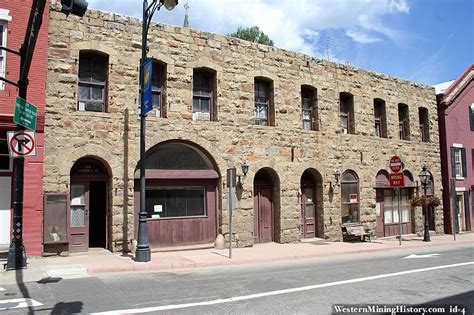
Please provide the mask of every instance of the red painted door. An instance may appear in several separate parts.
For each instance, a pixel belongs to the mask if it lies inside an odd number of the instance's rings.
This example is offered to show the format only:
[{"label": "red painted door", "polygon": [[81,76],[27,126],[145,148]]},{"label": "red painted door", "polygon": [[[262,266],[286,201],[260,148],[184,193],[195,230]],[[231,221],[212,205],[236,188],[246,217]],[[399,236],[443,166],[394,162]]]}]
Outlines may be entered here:
[{"label": "red painted door", "polygon": [[302,201],[301,203],[302,207],[302,238],[308,238],[315,237],[315,187],[303,187],[302,190],[302,197],[301,195]]},{"label": "red painted door", "polygon": [[87,251],[89,246],[89,184],[86,182],[76,182],[71,185],[70,220],[69,227],[69,246],[70,252],[80,252]]},{"label": "red painted door", "polygon": [[273,188],[270,186],[255,186],[254,203],[254,209],[255,213],[254,220],[254,240],[259,243],[272,242],[273,240]]}]

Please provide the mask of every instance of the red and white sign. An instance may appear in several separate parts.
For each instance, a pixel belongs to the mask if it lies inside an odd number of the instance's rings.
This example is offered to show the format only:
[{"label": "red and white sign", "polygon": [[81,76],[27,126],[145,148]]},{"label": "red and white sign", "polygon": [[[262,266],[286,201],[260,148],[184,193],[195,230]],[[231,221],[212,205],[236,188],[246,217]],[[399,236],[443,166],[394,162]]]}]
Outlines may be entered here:
[{"label": "red and white sign", "polygon": [[9,131],[7,133],[9,152],[11,157],[13,158],[31,156],[36,156],[36,146],[35,131]]},{"label": "red and white sign", "polygon": [[393,156],[390,160],[390,170],[391,168],[392,172],[397,173],[401,171],[403,169],[404,165],[400,158],[397,156]]},{"label": "red and white sign", "polygon": [[389,176],[390,187],[403,187],[405,186],[404,179],[404,174],[402,173],[390,173]]}]

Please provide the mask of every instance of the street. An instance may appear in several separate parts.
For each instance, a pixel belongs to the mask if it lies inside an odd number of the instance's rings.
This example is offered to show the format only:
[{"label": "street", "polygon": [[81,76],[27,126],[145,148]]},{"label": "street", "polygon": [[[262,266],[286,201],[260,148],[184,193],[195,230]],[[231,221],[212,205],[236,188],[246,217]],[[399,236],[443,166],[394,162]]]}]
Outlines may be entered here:
[{"label": "street", "polygon": [[[444,307],[447,314],[474,314],[474,247],[470,244],[449,246],[442,246],[391,252],[364,253],[289,262],[285,261],[250,265],[207,268],[189,271],[125,273],[76,279],[50,278],[35,282],[21,283],[21,271],[17,271],[17,285],[0,285],[0,310],[8,304],[10,308],[8,314],[45,314],[96,313],[118,314],[125,313],[208,314],[330,314],[339,310],[342,314],[342,305],[349,306],[370,304],[379,306],[404,305],[423,307]],[[18,304],[20,298],[30,298],[30,306]],[[437,314],[443,313],[436,309]]]}]

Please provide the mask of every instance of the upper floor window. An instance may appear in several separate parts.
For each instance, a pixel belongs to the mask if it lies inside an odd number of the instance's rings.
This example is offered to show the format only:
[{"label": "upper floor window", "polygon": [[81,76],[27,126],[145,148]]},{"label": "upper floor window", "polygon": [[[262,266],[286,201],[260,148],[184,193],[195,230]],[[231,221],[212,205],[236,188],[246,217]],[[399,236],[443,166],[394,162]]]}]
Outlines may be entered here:
[{"label": "upper floor window", "polygon": [[165,64],[154,61],[152,67],[152,107],[156,112],[156,117],[166,117],[165,95],[166,71],[166,66]]},{"label": "upper floor window", "polygon": [[398,106],[399,122],[399,139],[402,140],[410,140],[409,116],[409,112],[408,107],[406,104],[399,104]]},{"label": "upper floor window", "polygon": [[421,138],[422,143],[423,142],[428,142],[430,141],[429,134],[429,123],[428,110],[425,108],[420,107],[422,108],[419,108],[419,126]]},{"label": "upper floor window", "polygon": [[343,224],[350,223],[355,223],[360,221],[359,212],[359,181],[356,173],[351,171],[347,171],[342,174],[341,179],[341,210],[342,222]]},{"label": "upper floor window", "polygon": [[354,111],[354,102],[353,95],[345,92],[340,92],[340,125],[342,133],[347,134],[355,134]]},{"label": "upper floor window", "polygon": [[[6,23],[0,21],[0,47],[6,47],[6,42],[7,32]],[[6,72],[6,64],[5,59],[6,55],[6,51],[2,49],[1,51],[0,49],[0,77],[1,77],[5,78]],[[4,81],[0,81],[0,90],[3,90],[4,86]]]},{"label": "upper floor window", "polygon": [[386,114],[386,110],[385,101],[384,101],[380,99],[374,99],[374,136],[378,138],[387,138],[387,129]]},{"label": "upper floor window", "polygon": [[215,73],[205,69],[194,69],[193,74],[193,120],[216,120],[216,114],[215,97],[214,99],[215,91]]},{"label": "upper floor window", "polygon": [[470,126],[470,130],[473,131],[474,131],[474,103],[471,103],[469,107]]},{"label": "upper floor window", "polygon": [[316,89],[312,87],[308,86],[302,86],[301,89],[302,114],[302,128],[306,130],[318,130],[318,123],[316,101]]},{"label": "upper floor window", "polygon": [[466,149],[461,147],[453,147],[455,146],[451,147],[451,157],[452,171],[453,177],[458,178],[466,178],[467,176],[466,152]]},{"label": "upper floor window", "polygon": [[105,112],[107,103],[108,60],[108,56],[97,52],[88,51],[80,52],[79,63],[79,78],[78,83],[79,87],[78,108],[79,111],[84,111]]},{"label": "upper floor window", "polygon": [[254,83],[255,93],[255,108],[254,110],[255,124],[260,125],[270,126],[274,126],[274,120],[273,97],[273,86],[272,81],[266,80],[262,78],[256,78]]},{"label": "upper floor window", "polygon": [[8,147],[8,143],[6,133],[5,131],[0,131],[0,172],[11,172],[12,170],[12,164],[13,166],[12,160],[9,155]]}]

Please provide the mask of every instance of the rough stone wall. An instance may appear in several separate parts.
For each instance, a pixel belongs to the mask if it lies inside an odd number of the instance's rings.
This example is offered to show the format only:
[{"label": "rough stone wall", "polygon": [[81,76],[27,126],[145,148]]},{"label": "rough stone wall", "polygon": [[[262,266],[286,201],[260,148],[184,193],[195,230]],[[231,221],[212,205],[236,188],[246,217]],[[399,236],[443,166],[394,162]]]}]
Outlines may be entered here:
[{"label": "rough stone wall", "polygon": [[[167,64],[166,106],[167,118],[147,117],[146,144],[148,149],[165,140],[181,139],[197,143],[215,159],[223,184],[227,168],[236,166],[239,171],[242,161],[248,161],[250,171],[244,179],[242,196],[234,212],[233,229],[236,246],[251,246],[253,242],[253,178],[260,168],[271,168],[276,174],[279,226],[275,239],[281,242],[294,242],[300,239],[300,207],[298,192],[302,174],[307,169],[317,170],[322,176],[323,201],[324,237],[331,240],[341,240],[340,187],[329,193],[329,181],[334,182],[334,171],[354,170],[360,179],[360,221],[370,230],[375,230],[375,176],[380,169],[388,170],[388,161],[392,155],[398,154],[416,179],[423,164],[432,172],[435,183],[435,194],[440,196],[441,182],[438,129],[434,88],[353,67],[321,60],[302,54],[191,29],[164,25],[150,26],[148,55]],[[67,17],[52,10],[50,15],[46,118],[45,165],[44,192],[69,191],[70,170],[75,161],[84,156],[93,156],[103,161],[110,171],[110,226],[114,249],[118,249],[133,236],[133,175],[139,160],[139,113],[138,96],[141,20],[111,13],[89,10],[84,18]],[[76,110],[79,51],[84,49],[97,50],[109,54],[108,109],[106,113],[82,112]],[[217,121],[192,121],[192,82],[193,68],[209,67],[217,72]],[[254,79],[258,75],[274,81],[275,127],[253,125],[254,109]],[[316,87],[320,131],[301,130],[301,88],[303,84]],[[341,134],[339,124],[339,92],[348,92],[354,95],[355,134]],[[373,98],[381,98],[386,102],[388,139],[373,137]],[[409,105],[411,141],[398,140],[398,102]],[[418,125],[418,106],[429,109],[430,127],[430,143],[422,143]],[[227,233],[227,191],[220,184],[221,231]],[[436,211],[436,230],[441,233],[443,229],[443,210]]]}]

